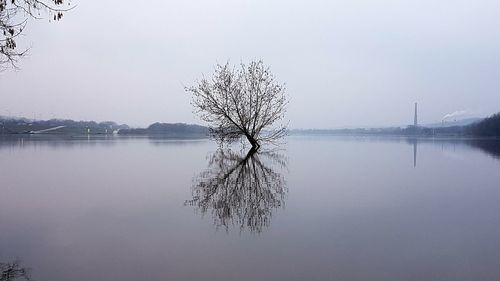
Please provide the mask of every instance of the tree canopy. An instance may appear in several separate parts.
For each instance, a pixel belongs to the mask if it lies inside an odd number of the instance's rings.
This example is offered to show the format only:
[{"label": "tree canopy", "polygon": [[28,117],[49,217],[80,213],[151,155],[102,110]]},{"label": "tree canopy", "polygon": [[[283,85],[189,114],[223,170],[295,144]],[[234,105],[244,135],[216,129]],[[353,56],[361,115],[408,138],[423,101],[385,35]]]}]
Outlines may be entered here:
[{"label": "tree canopy", "polygon": [[247,139],[254,149],[258,149],[262,142],[274,141],[286,135],[286,126],[282,125],[275,126],[284,116],[288,102],[288,98],[285,93],[284,85],[277,83],[269,68],[261,61],[252,61],[248,66],[242,63],[239,68],[233,68],[228,62],[224,65],[216,65],[214,74],[211,79],[204,78],[194,86],[185,89],[193,95],[192,103],[201,119],[209,123],[211,136],[221,141],[229,141],[243,137]]},{"label": "tree canopy", "polygon": [[62,5],[66,3],[70,5],[69,0],[0,0],[0,69],[11,66],[16,67],[16,63],[18,59],[26,54],[27,49],[18,49],[17,40],[23,32],[31,18],[38,19],[42,17],[42,14],[48,14],[50,20],[56,21],[61,19],[65,11],[70,10]]}]

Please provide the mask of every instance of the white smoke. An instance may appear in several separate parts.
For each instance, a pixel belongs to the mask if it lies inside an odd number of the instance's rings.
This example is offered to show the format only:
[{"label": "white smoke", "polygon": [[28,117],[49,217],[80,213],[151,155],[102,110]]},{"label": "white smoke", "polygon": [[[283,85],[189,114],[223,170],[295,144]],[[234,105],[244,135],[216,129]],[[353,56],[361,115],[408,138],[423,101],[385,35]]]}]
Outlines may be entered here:
[{"label": "white smoke", "polygon": [[469,112],[466,110],[459,110],[445,115],[442,119],[442,121],[445,121],[447,119],[457,117],[462,117],[468,114]]}]

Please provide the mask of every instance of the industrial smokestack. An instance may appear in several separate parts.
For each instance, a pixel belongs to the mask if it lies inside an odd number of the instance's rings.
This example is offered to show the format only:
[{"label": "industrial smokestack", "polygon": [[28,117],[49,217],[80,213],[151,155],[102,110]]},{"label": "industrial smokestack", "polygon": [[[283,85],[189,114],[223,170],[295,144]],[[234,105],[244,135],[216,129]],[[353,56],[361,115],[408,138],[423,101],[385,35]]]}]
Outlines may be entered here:
[{"label": "industrial smokestack", "polygon": [[415,107],[414,118],[414,127],[417,127],[418,125],[417,109],[417,103],[415,103]]}]

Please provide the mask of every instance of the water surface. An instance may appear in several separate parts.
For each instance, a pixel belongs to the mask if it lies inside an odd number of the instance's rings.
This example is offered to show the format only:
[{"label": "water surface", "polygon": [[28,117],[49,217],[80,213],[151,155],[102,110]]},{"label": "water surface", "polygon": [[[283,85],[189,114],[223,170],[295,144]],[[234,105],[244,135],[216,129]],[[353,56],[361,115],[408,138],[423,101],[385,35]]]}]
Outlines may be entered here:
[{"label": "water surface", "polygon": [[0,264],[18,260],[22,266],[28,268],[34,280],[345,280],[500,280],[500,150],[498,141],[448,140],[424,140],[396,138],[335,137],[290,137],[284,150],[271,155],[261,154],[248,158],[245,150],[220,151],[213,142],[205,140],[124,139],[47,139],[32,137],[0,139]]}]

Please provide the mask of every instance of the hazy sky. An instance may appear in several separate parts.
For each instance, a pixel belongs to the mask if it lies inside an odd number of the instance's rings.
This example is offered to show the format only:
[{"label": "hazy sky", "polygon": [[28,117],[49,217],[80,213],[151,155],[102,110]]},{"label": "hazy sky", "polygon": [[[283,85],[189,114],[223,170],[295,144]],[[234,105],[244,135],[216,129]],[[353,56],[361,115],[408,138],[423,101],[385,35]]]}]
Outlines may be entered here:
[{"label": "hazy sky", "polygon": [[0,115],[15,114],[46,119],[54,117],[101,121],[112,120],[136,126],[146,125],[155,121],[201,123],[193,114],[189,95],[184,92],[184,85],[190,85],[203,74],[211,74],[215,63],[229,60],[234,63],[247,62],[252,59],[263,59],[271,68],[278,80],[285,83],[291,100],[287,116],[291,127],[335,128],[339,127],[397,125],[412,124],[414,102],[418,102],[422,123],[438,121],[446,114],[457,111],[470,115],[486,116],[500,110],[500,1],[476,0],[363,1],[359,0],[330,1],[260,0],[185,0],[181,1],[73,0],[78,7],[65,15],[62,21],[55,23],[42,20],[30,23],[22,42],[31,46],[30,56],[20,62],[21,70],[0,73]]}]

